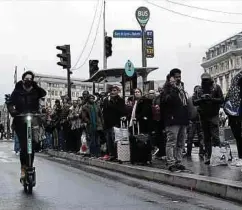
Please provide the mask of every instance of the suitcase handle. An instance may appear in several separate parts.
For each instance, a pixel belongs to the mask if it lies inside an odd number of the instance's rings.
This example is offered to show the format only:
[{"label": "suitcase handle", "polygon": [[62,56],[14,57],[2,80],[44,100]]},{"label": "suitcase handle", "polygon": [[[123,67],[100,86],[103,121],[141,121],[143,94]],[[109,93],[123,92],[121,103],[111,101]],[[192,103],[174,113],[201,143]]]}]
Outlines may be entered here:
[{"label": "suitcase handle", "polygon": [[[127,119],[125,120],[124,121],[121,117],[120,124],[120,128],[124,129],[124,128],[128,128],[128,120]],[[126,121],[126,123],[124,122]],[[126,126],[127,127],[125,127],[125,126]]]},{"label": "suitcase handle", "polygon": [[135,134],[135,129],[134,128],[136,123],[138,131],[137,135],[141,134],[140,133],[140,129],[139,122],[137,120],[133,120],[132,126],[133,134],[134,136]]}]

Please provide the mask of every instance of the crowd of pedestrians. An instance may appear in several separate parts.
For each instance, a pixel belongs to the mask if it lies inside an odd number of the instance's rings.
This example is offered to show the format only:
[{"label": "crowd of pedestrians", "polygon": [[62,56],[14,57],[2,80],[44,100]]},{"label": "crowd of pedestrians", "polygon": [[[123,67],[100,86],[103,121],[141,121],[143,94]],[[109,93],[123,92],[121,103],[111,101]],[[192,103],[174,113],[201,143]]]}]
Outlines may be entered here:
[{"label": "crowd of pedestrians", "polygon": [[[119,96],[120,91],[118,86],[112,86],[108,92],[93,95],[86,91],[83,92],[82,97],[75,101],[70,101],[67,96],[55,101],[53,108],[49,107],[42,107],[41,112],[45,114],[43,121],[43,126],[45,130],[45,138],[42,144],[42,149],[53,149],[75,153],[80,153],[81,143],[81,136],[85,133],[91,157],[94,157],[112,161],[117,159],[117,151],[114,136],[114,127],[120,127],[121,119],[127,121],[128,127],[132,127],[135,122],[139,122],[140,133],[148,135],[151,140],[152,148],[155,158],[165,160],[168,168],[171,171],[186,170],[182,162],[185,150],[185,157],[190,158],[192,153],[194,135],[198,135],[199,156],[204,163],[209,165],[212,156],[213,148],[220,147],[221,143],[219,135],[219,127],[224,125],[224,118],[221,117],[220,111],[223,107],[228,118],[232,131],[237,142],[239,158],[234,165],[242,166],[242,156],[241,125],[238,101],[240,101],[240,91],[240,77],[235,77],[226,98],[223,97],[222,91],[219,85],[215,84],[208,72],[201,75],[201,84],[195,86],[193,95],[190,98],[185,90],[185,86],[181,78],[182,73],[180,69],[172,69],[167,76],[164,86],[159,88],[156,93],[153,89],[145,96],[140,89],[136,88],[131,96],[126,100]],[[102,145],[106,145],[105,150],[101,150]],[[185,140],[187,140],[187,146],[185,149]],[[17,139],[16,134],[13,138]]]}]

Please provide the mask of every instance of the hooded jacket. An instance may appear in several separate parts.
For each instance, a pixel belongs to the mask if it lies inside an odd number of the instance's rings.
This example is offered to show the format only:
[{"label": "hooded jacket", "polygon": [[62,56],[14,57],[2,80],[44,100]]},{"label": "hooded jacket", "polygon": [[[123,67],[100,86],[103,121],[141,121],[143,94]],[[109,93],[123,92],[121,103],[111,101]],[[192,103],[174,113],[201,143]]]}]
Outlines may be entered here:
[{"label": "hooded jacket", "polygon": [[8,107],[8,109],[12,117],[14,117],[18,114],[23,113],[35,113],[39,112],[39,99],[46,96],[46,91],[40,87],[38,86],[36,82],[33,82],[33,87],[30,91],[26,91],[23,86],[23,81],[18,81],[20,82],[16,83],[15,87],[10,97],[10,99],[7,105]]},{"label": "hooded jacket", "polygon": [[237,117],[241,115],[240,111],[241,101],[242,95],[241,97],[242,92],[240,91],[240,87],[239,82],[241,81],[242,77],[242,69],[239,73],[234,76],[232,80],[231,85],[225,98],[225,102],[224,109],[225,113],[230,116],[235,116]]},{"label": "hooded jacket", "polygon": [[212,81],[211,86],[209,92],[205,94],[209,94],[210,97],[208,99],[204,99],[203,97],[205,93],[204,89],[200,86],[195,91],[192,100],[193,98],[193,104],[196,106],[198,106],[198,111],[201,117],[201,118],[208,117],[213,117],[218,116],[220,108],[224,101],[223,94],[221,89],[219,85],[213,83]]}]

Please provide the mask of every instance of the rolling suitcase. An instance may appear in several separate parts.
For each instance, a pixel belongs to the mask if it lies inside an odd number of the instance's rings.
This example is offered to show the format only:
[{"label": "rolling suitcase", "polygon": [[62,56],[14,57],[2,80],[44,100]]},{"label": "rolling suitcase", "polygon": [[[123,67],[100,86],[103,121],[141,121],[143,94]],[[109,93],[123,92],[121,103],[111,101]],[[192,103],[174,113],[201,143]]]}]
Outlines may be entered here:
[{"label": "rolling suitcase", "polygon": [[130,160],[131,164],[138,163],[146,164],[150,163],[151,165],[152,157],[152,148],[150,139],[148,134],[141,134],[140,131],[139,124],[138,122],[136,123],[137,127],[137,133],[135,127],[135,126],[133,123],[132,130],[132,135],[130,135]]},{"label": "rolling suitcase", "polygon": [[128,130],[128,120],[125,127],[123,126],[123,122],[121,119],[121,126],[120,131],[122,134],[122,138],[117,141],[117,157],[118,161],[122,163],[123,162],[129,162],[130,160],[130,146]]}]

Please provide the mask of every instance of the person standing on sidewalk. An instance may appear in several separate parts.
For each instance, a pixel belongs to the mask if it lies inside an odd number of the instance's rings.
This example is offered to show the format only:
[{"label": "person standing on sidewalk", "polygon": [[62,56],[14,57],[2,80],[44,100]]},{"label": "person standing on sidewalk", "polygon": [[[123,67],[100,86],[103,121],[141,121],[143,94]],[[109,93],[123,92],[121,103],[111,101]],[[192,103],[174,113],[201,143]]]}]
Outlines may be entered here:
[{"label": "person standing on sidewalk", "polygon": [[170,80],[164,86],[162,95],[161,104],[163,108],[163,114],[166,136],[167,134],[166,152],[168,169],[173,172],[181,170],[185,170],[185,166],[182,165],[182,154],[184,146],[184,140],[186,127],[188,124],[188,116],[187,97],[184,88],[183,84],[181,81],[181,69],[172,69],[168,78]]},{"label": "person standing on sidewalk", "polygon": [[112,86],[110,96],[106,97],[104,100],[103,104],[103,108],[104,128],[106,133],[107,145],[108,155],[103,156],[103,159],[108,160],[112,160],[116,159],[117,156],[115,146],[114,132],[113,128],[122,126],[120,124],[121,118],[125,116],[125,101],[119,95],[119,88],[116,86]]},{"label": "person standing on sidewalk", "polygon": [[3,140],[4,132],[4,127],[2,122],[0,122],[0,139]]},{"label": "person standing on sidewalk", "polygon": [[53,111],[51,116],[53,128],[52,136],[53,140],[53,147],[54,149],[58,149],[59,142],[59,138],[61,141],[63,138],[63,132],[62,132],[60,123],[61,119],[62,107],[60,103],[60,100],[56,100],[55,103],[54,108],[53,106]]},{"label": "person standing on sidewalk", "polygon": [[212,147],[215,147],[220,146],[219,129],[219,112],[220,108],[224,101],[223,94],[221,89],[219,85],[215,84],[211,77],[211,75],[207,73],[203,73],[201,76],[201,81],[202,79],[201,86],[197,87],[193,96],[193,104],[198,107],[198,111],[199,113],[203,131],[204,136],[205,152],[205,164],[210,164],[210,160],[212,152]]},{"label": "person standing on sidewalk", "polygon": [[83,106],[82,113],[82,117],[83,121],[86,125],[86,129],[87,133],[90,152],[91,155],[95,157],[99,157],[100,155],[100,132],[103,131],[103,118],[102,113],[100,108],[95,102],[95,98],[93,95],[89,95],[87,104]]},{"label": "person standing on sidewalk", "polygon": [[67,118],[69,114],[71,105],[70,104],[70,100],[68,96],[64,96],[66,97],[63,97],[63,105],[60,116],[61,119],[60,122],[61,131],[58,139],[59,143],[58,145],[60,150],[69,151],[70,151],[69,145],[70,139],[69,135],[70,133],[70,125],[67,119]]},{"label": "person standing on sidewalk", "polygon": [[68,120],[70,123],[70,137],[68,140],[68,144],[67,144],[70,151],[76,153],[80,151],[80,146],[81,136],[80,131],[81,123],[81,119],[80,114],[81,116],[81,110],[79,106],[78,105],[77,101],[73,101],[73,104],[71,108],[70,106],[70,111],[68,116]]},{"label": "person standing on sidewalk", "polygon": [[20,151],[20,145],[18,137],[15,131],[14,125],[12,124],[13,139],[14,141],[14,151],[16,155],[18,155]]},{"label": "person standing on sidewalk", "polygon": [[181,82],[181,69],[172,69],[170,72],[170,76],[169,81],[165,84],[161,100],[163,109],[163,113],[165,129],[167,137],[166,149],[167,161],[168,169],[173,172],[186,169],[184,165],[182,165],[182,154],[184,146],[185,135],[186,127],[188,124],[188,116],[187,97]]},{"label": "person standing on sidewalk", "polygon": [[242,138],[241,134],[242,130],[242,122],[241,124],[242,118],[242,111],[241,113],[242,107],[242,70],[237,74],[236,74],[232,80],[231,85],[226,96],[225,100],[224,111],[225,113],[228,117],[229,121],[229,125],[236,140],[238,155],[238,159],[237,159],[230,165],[234,165],[241,168],[242,164]]},{"label": "person standing on sidewalk", "polygon": [[[197,107],[193,105],[193,102],[192,97],[189,97],[188,99],[188,103],[189,121],[189,125],[187,129],[187,147],[186,156],[187,158],[191,158],[192,149],[193,141],[195,134],[197,134],[199,146],[199,157],[202,158],[204,157],[204,140],[202,126],[201,128],[200,116],[197,110]],[[199,89],[199,86],[195,86],[194,91],[195,92],[198,87]]]}]

